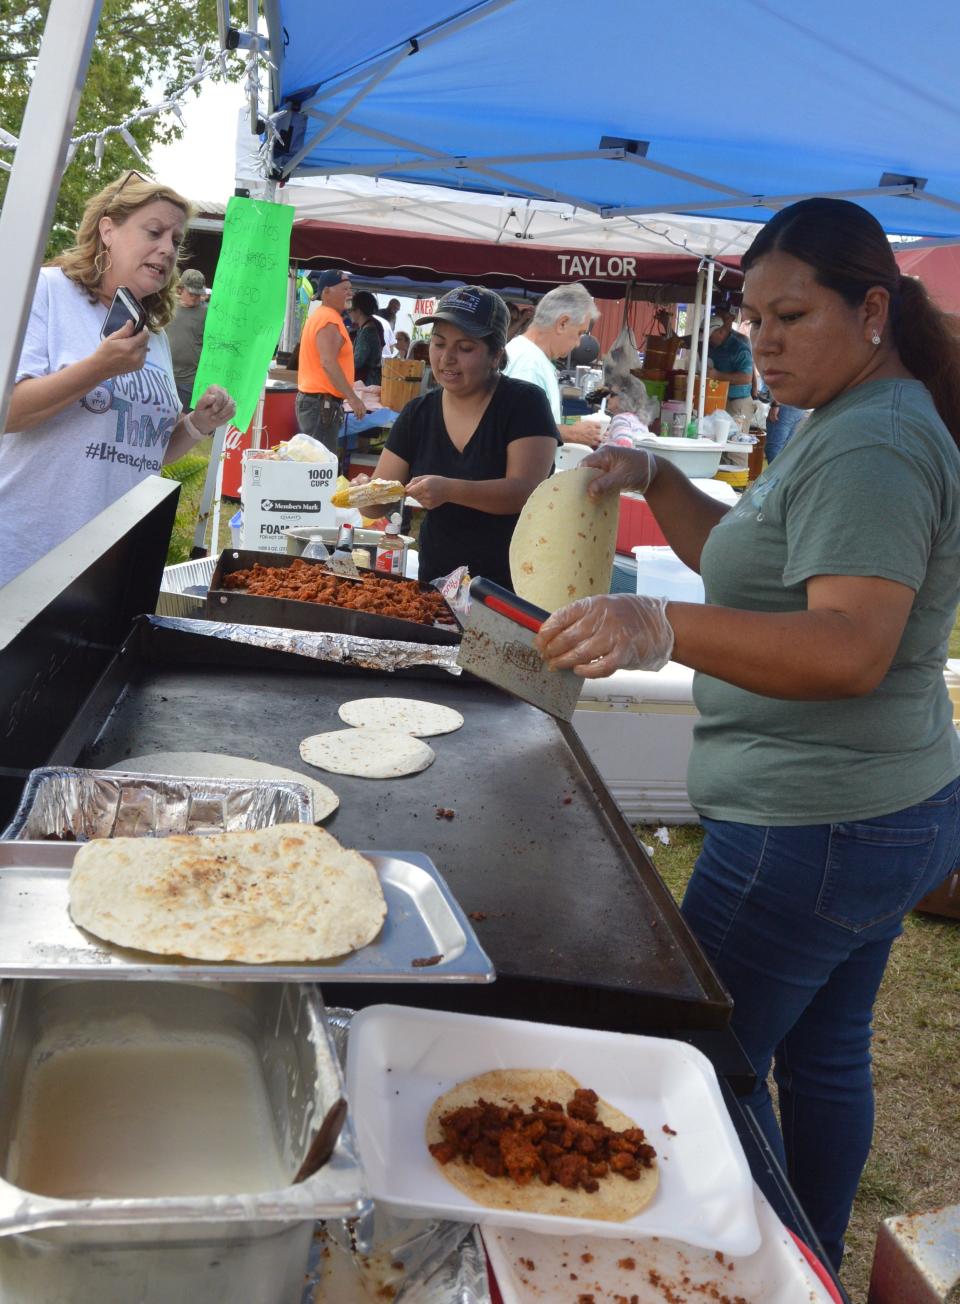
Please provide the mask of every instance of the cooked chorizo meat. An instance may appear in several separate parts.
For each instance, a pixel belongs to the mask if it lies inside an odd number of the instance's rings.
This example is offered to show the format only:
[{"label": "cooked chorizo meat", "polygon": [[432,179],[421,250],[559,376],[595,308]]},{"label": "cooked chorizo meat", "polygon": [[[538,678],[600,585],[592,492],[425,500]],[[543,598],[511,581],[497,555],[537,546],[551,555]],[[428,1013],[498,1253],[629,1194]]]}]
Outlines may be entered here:
[{"label": "cooked chorizo meat", "polygon": [[384,578],[370,573],[362,574],[359,581],[338,577],[320,565],[298,558],[288,567],[270,567],[257,562],[249,569],[236,571],[223,577],[223,587],[230,590],[243,590],[253,595],[307,601],[430,625],[438,621],[449,623],[452,615],[439,591],[421,588],[416,581]]},{"label": "cooked chorizo meat", "polygon": [[598,1191],[600,1179],[614,1171],[629,1180],[639,1180],[642,1169],[652,1167],[656,1153],[639,1127],[616,1132],[597,1120],[597,1093],[580,1087],[566,1105],[537,1098],[528,1113],[516,1105],[500,1106],[481,1099],[474,1105],[453,1109],[439,1118],[443,1140],[429,1145],[432,1156],[443,1165],[458,1157],[493,1177],[509,1177],[522,1186],[536,1179],[546,1185],[556,1183],[570,1190]]}]

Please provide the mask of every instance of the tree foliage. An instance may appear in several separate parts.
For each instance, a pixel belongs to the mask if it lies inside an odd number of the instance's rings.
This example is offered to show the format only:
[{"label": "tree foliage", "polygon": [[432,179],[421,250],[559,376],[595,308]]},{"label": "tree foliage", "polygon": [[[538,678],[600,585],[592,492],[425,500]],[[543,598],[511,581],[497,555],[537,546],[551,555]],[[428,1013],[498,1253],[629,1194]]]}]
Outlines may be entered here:
[{"label": "tree foliage", "polygon": [[[216,0],[104,0],[73,136],[118,124],[138,109],[157,102],[193,75],[197,54],[206,47],[211,54],[217,47]],[[0,0],[0,126],[18,137],[36,62],[50,0]],[[48,259],[71,243],[86,200],[108,181],[139,162],[120,135],[108,136],[100,172],[95,169],[93,141],[81,147],[62,177],[54,219],[46,251]],[[152,116],[130,126],[131,133],[146,158],[152,146],[180,136],[182,129],[174,114]],[[8,172],[0,170],[0,204],[6,191]],[[0,159],[12,162],[12,154],[3,150]]]}]

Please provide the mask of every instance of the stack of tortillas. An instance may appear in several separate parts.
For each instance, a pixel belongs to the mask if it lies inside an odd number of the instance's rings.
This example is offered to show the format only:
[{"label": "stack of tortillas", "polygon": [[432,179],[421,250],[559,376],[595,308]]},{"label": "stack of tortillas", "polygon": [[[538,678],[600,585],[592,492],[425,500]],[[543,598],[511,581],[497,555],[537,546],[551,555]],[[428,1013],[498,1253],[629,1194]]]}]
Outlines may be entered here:
[{"label": "stack of tortillas", "polygon": [[203,836],[97,839],[78,848],[69,882],[70,913],[75,923],[104,939],[126,947],[211,961],[238,961],[258,964],[329,959],[363,947],[378,934],[388,910],[375,868],[361,853],[343,848],[327,831],[307,824],[278,824],[267,828]]},{"label": "stack of tortillas", "polygon": [[436,753],[421,737],[451,732],[463,726],[463,716],[455,710],[438,704],[412,699],[381,697],[358,699],[344,703],[339,709],[340,718],[354,727],[321,733],[304,739],[300,745],[300,756],[309,764],[328,771],[368,778],[396,778],[421,772],[433,763]]},{"label": "stack of tortillas", "polygon": [[542,482],[528,498],[513,533],[509,554],[511,575],[517,595],[552,613],[578,598],[609,592],[618,525],[619,496],[614,493],[591,499],[586,487],[601,472],[596,468],[579,468],[559,473]]}]

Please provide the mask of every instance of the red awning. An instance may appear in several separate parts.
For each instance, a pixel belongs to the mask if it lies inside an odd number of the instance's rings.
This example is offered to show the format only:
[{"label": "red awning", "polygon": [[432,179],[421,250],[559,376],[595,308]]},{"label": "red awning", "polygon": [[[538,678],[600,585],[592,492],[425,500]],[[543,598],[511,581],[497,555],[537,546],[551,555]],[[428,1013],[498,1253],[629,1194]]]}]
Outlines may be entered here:
[{"label": "red awning", "polygon": [[960,314],[960,244],[911,250],[902,250],[896,253],[896,260],[902,272],[919,278],[940,308],[947,312]]},{"label": "red awning", "polygon": [[[313,220],[295,221],[291,241],[291,258],[317,269],[341,266],[359,276],[403,276],[413,280],[457,280],[496,288],[522,286],[542,293],[562,283],[580,281],[597,297],[622,299],[625,284],[632,281],[639,286],[676,287],[678,292],[695,284],[700,259],[691,255],[662,256],[560,248],[517,241],[498,243],[355,226],[336,225]],[[738,258],[723,259],[726,266],[737,268]]]}]

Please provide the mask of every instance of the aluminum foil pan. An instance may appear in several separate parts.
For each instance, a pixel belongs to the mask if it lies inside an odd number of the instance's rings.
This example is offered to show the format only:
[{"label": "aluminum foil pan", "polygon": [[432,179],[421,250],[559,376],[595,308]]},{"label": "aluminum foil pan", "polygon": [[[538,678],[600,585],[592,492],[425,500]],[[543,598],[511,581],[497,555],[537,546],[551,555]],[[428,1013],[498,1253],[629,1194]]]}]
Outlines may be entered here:
[{"label": "aluminum foil pan", "polygon": [[149,620],[153,626],[307,657],[318,660],[385,673],[416,666],[434,666],[456,675],[462,673],[456,661],[459,646],[409,643],[402,641],[374,639],[335,633],[306,631],[152,615]]},{"label": "aluminum foil pan", "polygon": [[[206,594],[218,559],[214,556],[200,558],[164,568],[155,612],[160,616],[191,617],[202,613]],[[202,592],[188,592],[188,590],[202,590]]]},{"label": "aluminum foil pan", "polygon": [[490,1304],[491,1295],[484,1251],[477,1226],[442,1221],[418,1222],[393,1220],[381,1227],[376,1241],[365,1253],[352,1241],[350,1221],[328,1221],[317,1224],[302,1304],[363,1304],[374,1298],[392,1299],[393,1304]]},{"label": "aluminum foil pan", "polygon": [[[358,1304],[380,1294],[398,1304],[490,1304],[491,1298],[484,1249],[476,1226],[439,1220],[404,1220],[377,1211],[375,1207],[360,1219],[318,1222],[302,1304]],[[328,1035],[343,1069],[345,1062],[353,1009],[333,1006],[326,1009]]]},{"label": "aluminum foil pan", "polygon": [[102,837],[216,833],[258,828],[284,822],[312,822],[312,799],[307,786],[291,782],[179,777],[65,767],[36,769],[28,776],[21,802],[2,839],[82,841]]}]

